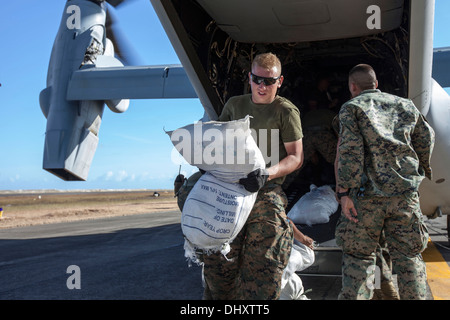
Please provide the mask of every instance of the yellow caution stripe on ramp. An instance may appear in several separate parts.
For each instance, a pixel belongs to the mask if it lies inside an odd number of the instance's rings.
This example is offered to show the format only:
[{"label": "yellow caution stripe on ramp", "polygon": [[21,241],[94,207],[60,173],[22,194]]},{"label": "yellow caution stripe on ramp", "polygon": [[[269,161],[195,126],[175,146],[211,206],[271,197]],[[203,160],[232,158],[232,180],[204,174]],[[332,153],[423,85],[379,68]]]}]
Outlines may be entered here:
[{"label": "yellow caution stripe on ramp", "polygon": [[421,254],[426,264],[427,274],[427,281],[432,293],[435,300],[450,300],[450,268],[448,264],[445,260],[432,241],[429,241],[426,250]]}]

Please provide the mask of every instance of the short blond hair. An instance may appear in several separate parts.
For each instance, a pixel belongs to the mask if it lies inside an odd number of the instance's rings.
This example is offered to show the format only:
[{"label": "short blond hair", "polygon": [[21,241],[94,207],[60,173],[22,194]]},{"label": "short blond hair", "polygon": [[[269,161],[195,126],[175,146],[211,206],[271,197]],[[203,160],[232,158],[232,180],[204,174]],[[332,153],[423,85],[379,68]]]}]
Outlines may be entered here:
[{"label": "short blond hair", "polygon": [[278,75],[281,75],[281,63],[278,57],[274,54],[269,52],[270,53],[265,53],[259,54],[255,56],[252,65],[252,67],[256,65],[257,65],[268,70],[273,69],[271,68],[275,67],[279,70],[280,74]]}]

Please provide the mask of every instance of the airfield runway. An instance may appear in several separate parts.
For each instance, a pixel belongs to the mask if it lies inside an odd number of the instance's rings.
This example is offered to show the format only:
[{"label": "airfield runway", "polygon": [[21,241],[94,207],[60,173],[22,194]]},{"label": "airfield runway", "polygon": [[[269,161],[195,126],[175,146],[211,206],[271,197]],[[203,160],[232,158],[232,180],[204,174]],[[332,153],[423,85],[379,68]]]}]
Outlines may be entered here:
[{"label": "airfield runway", "polygon": [[[201,270],[197,266],[188,267],[184,257],[183,242],[180,226],[180,213],[177,211],[116,217],[92,220],[7,229],[0,231],[0,299],[157,299],[202,299]],[[67,273],[68,266],[79,266],[81,289],[68,289],[67,280],[74,272]]]},{"label": "airfield runway", "polygon": [[[132,300],[138,299],[149,300],[201,300],[202,296],[201,268],[195,265],[189,267],[184,257],[183,240],[181,232],[179,211],[133,215],[92,220],[5,229],[0,230],[0,300],[84,300],[109,299]],[[449,267],[450,256],[448,249],[432,245],[437,251],[429,255],[427,263],[433,263],[433,278],[429,281],[433,294],[430,299],[450,299],[448,282],[450,278]],[[306,295],[313,300],[335,300],[339,292],[341,281],[341,277],[326,277],[302,276],[304,287],[312,290]],[[444,234],[444,217],[432,221],[434,231],[430,229],[431,239],[442,246],[448,246],[448,240]],[[74,282],[74,265],[78,269],[77,280],[80,288],[69,288]],[[443,288],[433,288],[444,280]],[[440,270],[440,266],[444,268],[443,275]],[[438,297],[434,292],[440,292]]]}]

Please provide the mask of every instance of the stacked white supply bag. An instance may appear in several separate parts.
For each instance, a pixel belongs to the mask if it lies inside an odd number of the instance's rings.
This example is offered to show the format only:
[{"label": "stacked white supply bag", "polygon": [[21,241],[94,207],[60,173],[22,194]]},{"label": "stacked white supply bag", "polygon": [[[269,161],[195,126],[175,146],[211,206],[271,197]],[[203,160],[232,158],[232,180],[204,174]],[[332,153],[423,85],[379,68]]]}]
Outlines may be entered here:
[{"label": "stacked white supply bag", "polygon": [[333,213],[335,213],[339,205],[335,197],[335,194],[332,188],[328,184],[317,188],[313,183],[310,187],[310,192],[306,193],[303,197],[301,197],[288,213],[288,218],[292,220],[296,224],[305,224],[310,226],[316,224],[327,223]]},{"label": "stacked white supply bag", "polygon": [[199,122],[185,126],[176,130],[167,132],[170,136],[172,142],[177,150],[188,163],[210,173],[222,181],[233,183],[237,183],[241,178],[246,178],[247,174],[257,169],[261,169],[265,168],[265,163],[264,158],[255,141],[251,134],[250,125],[250,116],[246,116],[245,118],[238,120],[223,122],[217,121]]},{"label": "stacked white supply bag", "polygon": [[189,164],[196,166],[206,172],[197,182],[189,194],[184,205],[182,213],[182,230],[185,237],[185,255],[189,260],[200,264],[197,255],[198,250],[207,253],[219,251],[226,257],[230,249],[229,245],[241,230],[247,219],[256,199],[257,193],[251,193],[238,183],[239,179],[246,178],[249,173],[255,170],[265,168],[264,158],[251,134],[250,125],[250,116],[235,121],[221,122],[216,121],[200,122],[186,126],[168,133],[176,149]]},{"label": "stacked white supply bag", "polygon": [[183,233],[185,237],[185,256],[191,261],[199,263],[196,252],[197,250],[201,250],[206,253],[220,251],[225,257],[230,250],[229,244],[233,241],[245,223],[256,199],[257,193],[252,193],[248,191],[240,184],[221,181],[211,174],[205,173],[197,182],[189,194],[183,207],[181,224]]},{"label": "stacked white supply bag", "polygon": [[296,273],[297,272],[304,270],[313,264],[315,260],[315,255],[313,250],[298,241],[294,241],[292,248],[291,253],[288,264],[285,269],[282,276],[281,286],[282,290],[281,291],[280,300],[307,300],[307,298],[304,294],[304,290],[302,282],[300,278]]}]

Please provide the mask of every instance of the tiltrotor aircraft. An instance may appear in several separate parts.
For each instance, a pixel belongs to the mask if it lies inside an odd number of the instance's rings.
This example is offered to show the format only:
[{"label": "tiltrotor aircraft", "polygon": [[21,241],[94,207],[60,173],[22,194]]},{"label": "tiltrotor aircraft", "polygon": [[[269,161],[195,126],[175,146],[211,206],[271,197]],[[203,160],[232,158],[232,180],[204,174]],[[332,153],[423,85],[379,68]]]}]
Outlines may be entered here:
[{"label": "tiltrotor aircraft", "polygon": [[432,158],[433,180],[424,179],[419,192],[424,215],[433,216],[450,213],[450,97],[441,87],[450,87],[450,48],[433,49],[434,0],[159,0],[150,0],[177,54],[182,65],[152,66],[124,66],[120,48],[109,31],[108,6],[119,6],[122,1],[69,0],[66,4],[50,58],[46,88],[41,93],[39,99],[41,108],[47,120],[43,161],[43,168],[64,180],[86,180],[99,139],[99,130],[105,103],[113,112],[125,112],[131,99],[172,98],[199,98],[209,119],[215,120],[229,97],[249,92],[247,76],[252,59],[258,53],[270,51],[278,55],[283,65],[284,82],[280,93],[301,107],[304,103],[303,97],[313,88],[320,72],[332,76],[335,92],[340,92],[344,102],[348,97],[347,80],[348,71],[358,63],[370,63],[377,73],[381,90],[412,99],[417,107],[425,116],[436,132],[436,142]]}]

